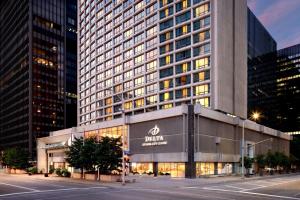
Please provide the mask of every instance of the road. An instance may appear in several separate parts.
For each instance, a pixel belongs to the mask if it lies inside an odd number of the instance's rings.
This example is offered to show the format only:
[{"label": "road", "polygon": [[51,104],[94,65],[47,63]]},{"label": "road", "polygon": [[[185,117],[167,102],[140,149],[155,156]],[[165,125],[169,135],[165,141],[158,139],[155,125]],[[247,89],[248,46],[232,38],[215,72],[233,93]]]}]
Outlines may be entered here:
[{"label": "road", "polygon": [[35,178],[35,176],[15,175],[6,175],[0,174],[0,200],[54,200],[58,199],[63,200],[86,200],[90,199],[111,200],[117,199],[124,200],[187,200],[202,199],[209,200],[213,199],[220,200],[237,200],[241,199],[246,200],[252,200],[265,199],[263,200],[289,199],[300,200],[300,175],[296,175],[280,177],[271,177],[254,180],[241,180],[237,179],[233,181],[219,181],[212,182],[208,179],[189,181],[185,179],[180,180],[162,179],[157,179],[151,178],[144,182],[142,178],[135,183],[132,183],[122,186],[118,183],[112,184],[105,184],[94,182],[89,182],[83,183],[79,181],[74,181],[63,179],[57,179],[53,178],[49,179],[43,177]]}]

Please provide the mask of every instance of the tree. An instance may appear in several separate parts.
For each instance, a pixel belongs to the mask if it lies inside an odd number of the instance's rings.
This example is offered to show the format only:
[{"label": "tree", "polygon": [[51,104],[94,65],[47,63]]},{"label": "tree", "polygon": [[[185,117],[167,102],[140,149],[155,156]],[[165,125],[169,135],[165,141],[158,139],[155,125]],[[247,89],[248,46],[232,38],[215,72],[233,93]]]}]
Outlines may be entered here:
[{"label": "tree", "polygon": [[2,162],[5,166],[6,165],[11,168],[18,169],[24,169],[28,167],[29,165],[29,159],[27,151],[23,149],[19,148],[11,148],[6,150],[5,150],[2,157]]},{"label": "tree", "polygon": [[274,154],[269,150],[266,155],[265,158],[266,163],[269,168],[273,168],[276,167],[276,162]]},{"label": "tree", "polygon": [[66,152],[67,157],[66,160],[70,165],[72,167],[79,168],[81,171],[81,176],[83,179],[83,173],[84,169],[89,170],[94,170],[94,168],[96,161],[95,155],[96,147],[96,138],[93,137],[85,139],[81,138],[75,138],[75,140]]},{"label": "tree", "polygon": [[265,167],[266,163],[265,156],[262,154],[258,154],[257,156],[256,154],[255,161],[256,162],[260,175],[263,175],[263,170]]},{"label": "tree", "polygon": [[122,143],[120,142],[120,138],[116,138],[104,137],[99,141],[98,147],[97,145],[96,155],[97,161],[96,163],[98,167],[101,174],[109,174],[113,171],[118,169],[118,168],[122,166]]},{"label": "tree", "polygon": [[[254,161],[254,159],[249,157],[244,157],[244,166],[246,170],[246,175],[249,175],[249,169],[251,168]],[[242,157],[240,160],[241,166],[242,164]]]}]

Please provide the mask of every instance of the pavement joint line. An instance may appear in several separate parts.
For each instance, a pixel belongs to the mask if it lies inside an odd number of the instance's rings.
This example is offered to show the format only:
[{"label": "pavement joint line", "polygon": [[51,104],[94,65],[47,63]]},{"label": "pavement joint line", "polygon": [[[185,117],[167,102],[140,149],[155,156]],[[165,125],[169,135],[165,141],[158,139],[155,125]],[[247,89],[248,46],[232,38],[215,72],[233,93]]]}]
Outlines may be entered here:
[{"label": "pavement joint line", "polygon": [[61,191],[78,190],[84,190],[93,189],[108,188],[106,187],[87,187],[85,188],[67,188],[59,189],[43,190],[37,190],[25,192],[10,193],[6,194],[1,194],[0,197],[11,196],[25,194],[32,194],[43,193],[52,192]]},{"label": "pavement joint line", "polygon": [[24,189],[34,191],[38,191],[40,190],[33,189],[28,187],[20,186],[12,184],[11,184],[0,182],[0,184],[13,187]]},{"label": "pavement joint line", "polygon": [[300,200],[300,198],[291,197],[285,196],[274,195],[261,193],[250,192],[244,191],[238,191],[228,190],[220,189],[208,188],[204,187],[203,189],[207,190],[211,190],[220,191],[227,192],[238,193],[247,194],[260,196],[271,197],[285,199],[287,199]]}]

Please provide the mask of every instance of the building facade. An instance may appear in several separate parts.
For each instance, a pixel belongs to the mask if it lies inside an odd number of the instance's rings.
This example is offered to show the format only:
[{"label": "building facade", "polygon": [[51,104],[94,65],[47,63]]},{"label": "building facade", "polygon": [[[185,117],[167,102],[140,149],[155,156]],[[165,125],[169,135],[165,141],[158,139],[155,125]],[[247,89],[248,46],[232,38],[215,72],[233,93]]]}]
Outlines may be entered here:
[{"label": "building facade", "polygon": [[78,125],[86,125],[119,118],[121,117],[121,110],[124,109],[126,115],[134,115],[158,110],[171,108],[183,104],[193,104],[198,103],[213,110],[217,110],[246,118],[247,110],[247,8],[246,0],[228,0],[224,1],[210,0],[189,0],[175,1],[171,0],[123,1],[89,1],[79,0],[78,5],[78,90]]},{"label": "building facade", "polygon": [[[31,156],[35,157],[36,138],[47,136],[50,131],[66,128],[68,124],[72,125],[76,124],[76,118],[73,118],[74,122],[67,121],[66,108],[72,106],[76,109],[76,72],[76,55],[76,11],[76,1],[64,1],[58,0],[48,1],[44,0],[40,1],[28,0],[23,1],[17,0],[12,1],[0,1],[0,8],[0,105],[0,145],[1,149],[13,147],[20,147],[28,150]],[[75,85],[75,88],[71,88],[70,85]]]},{"label": "building facade", "polygon": [[299,87],[300,83],[300,74],[299,70],[300,62],[300,44],[289,47],[264,55],[260,56],[253,60],[253,68],[249,72],[249,110],[261,112],[262,116],[260,123],[272,128],[293,134],[300,134],[300,110],[299,106],[300,98],[300,91]]},{"label": "building facade", "polygon": [[[126,116],[125,121],[122,119],[116,119],[91,125],[84,126],[54,132],[48,137],[38,139],[38,170],[47,171],[52,167],[63,167],[67,168],[68,164],[65,160],[65,152],[74,137],[89,137],[94,136],[101,137],[105,136],[114,137],[121,137],[123,133],[126,139],[127,151],[131,172],[142,174],[152,172],[158,174],[168,174],[174,177],[184,177],[191,178],[209,175],[240,173],[240,159],[242,139],[242,121],[238,117],[234,117],[202,107],[199,105],[183,105],[165,110],[160,110],[133,116]],[[245,122],[245,155],[252,157],[258,154],[266,154],[268,150],[285,152],[289,156],[289,146],[290,136],[276,130],[265,127],[247,119]]]}]

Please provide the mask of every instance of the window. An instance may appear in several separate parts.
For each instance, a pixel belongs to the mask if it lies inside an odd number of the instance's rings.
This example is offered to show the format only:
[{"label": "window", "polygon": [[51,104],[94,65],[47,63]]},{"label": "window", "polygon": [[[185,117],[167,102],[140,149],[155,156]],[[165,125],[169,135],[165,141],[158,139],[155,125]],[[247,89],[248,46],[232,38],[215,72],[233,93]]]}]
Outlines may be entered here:
[{"label": "window", "polygon": [[151,28],[146,31],[147,38],[148,37],[150,37],[156,34],[157,30],[157,26],[155,26]]},{"label": "window", "polygon": [[181,49],[179,48],[185,47],[191,45],[191,40],[190,36],[185,38],[184,38],[176,41],[175,43],[176,45],[176,49]]},{"label": "window", "polygon": [[146,53],[146,60],[149,60],[156,57],[157,53],[157,50],[155,49],[147,52]]},{"label": "window", "polygon": [[154,13],[157,9],[158,5],[157,7],[157,3],[154,3],[154,4],[146,8],[146,14],[148,15]]},{"label": "window", "polygon": [[166,101],[173,100],[173,91],[169,92],[161,93],[160,95],[160,102]]},{"label": "window", "polygon": [[179,37],[180,36],[191,32],[191,25],[189,24],[187,24],[181,27],[177,28],[176,29],[176,37]]},{"label": "window", "polygon": [[162,7],[173,2],[173,0],[160,0],[160,7]]},{"label": "window", "polygon": [[140,34],[134,37],[134,42],[137,43],[143,40],[144,39],[143,34],[143,33]]},{"label": "window", "polygon": [[187,59],[191,57],[191,50],[189,49],[187,50],[176,53],[176,62],[179,61]]},{"label": "window", "polygon": [[134,101],[135,105],[135,108],[142,107],[144,106],[144,99],[138,99]]},{"label": "window", "polygon": [[151,105],[157,103],[157,95],[152,95],[154,96],[150,96],[146,98],[146,105]]},{"label": "window", "polygon": [[160,23],[160,31],[164,30],[173,26],[173,19],[168,19],[170,20],[167,20],[163,22]]},{"label": "window", "polygon": [[133,82],[132,81],[128,81],[124,83],[124,90],[130,89],[133,85]]},{"label": "window", "polygon": [[194,89],[194,94],[195,96],[207,94],[209,93],[209,86],[208,84],[204,84],[204,85],[195,86]]},{"label": "window", "polygon": [[139,55],[141,56],[135,57],[135,65],[139,64],[143,62],[144,62],[144,55]]},{"label": "window", "polygon": [[176,12],[178,12],[187,8],[190,6],[190,0],[182,0],[182,1],[176,4]]},{"label": "window", "polygon": [[160,53],[161,55],[166,53],[169,52],[173,51],[173,43],[168,43],[170,44],[167,44],[163,46],[160,47]]},{"label": "window", "polygon": [[206,17],[206,18],[194,21],[193,24],[193,28],[194,30],[198,30],[202,28],[206,27],[210,25],[210,17]]},{"label": "window", "polygon": [[160,66],[169,65],[167,64],[173,63],[173,55],[168,55],[162,58],[160,58]]},{"label": "window", "polygon": [[202,45],[194,48],[193,51],[193,55],[196,56],[202,55],[210,52],[210,43],[208,43],[203,45]]},{"label": "window", "polygon": [[167,32],[163,34],[160,35],[160,41],[161,43],[171,39],[173,39],[173,31],[168,31],[170,32]]},{"label": "window", "polygon": [[184,89],[176,90],[175,94],[175,98],[177,99],[190,97],[191,93],[190,95],[190,88],[182,88]]},{"label": "window", "polygon": [[165,9],[160,11],[160,19],[162,19],[173,14],[173,6],[169,7]]},{"label": "window", "polygon": [[147,72],[150,71],[155,70],[157,67],[157,61],[155,60],[146,64],[146,68]]},{"label": "window", "polygon": [[153,85],[148,85],[146,88],[147,95],[148,94],[153,93],[157,91],[157,84],[151,84]]},{"label": "window", "polygon": [[137,75],[143,73],[143,66],[138,66],[140,67],[136,67],[134,70],[134,75]]},{"label": "window", "polygon": [[140,44],[140,45],[134,48],[135,54],[141,53],[144,49],[144,44]]},{"label": "window", "polygon": [[190,84],[191,80],[191,79],[190,75],[184,75],[186,76],[182,76],[175,79],[176,85],[177,86],[181,86],[185,85]]},{"label": "window", "polygon": [[210,63],[210,57],[204,57],[206,58],[201,58],[194,61],[194,69],[199,69],[207,67],[209,67]]},{"label": "window", "polygon": [[187,12],[180,15],[176,16],[176,24],[179,24],[186,21],[190,20],[191,15],[190,12],[190,11]]},{"label": "window", "polygon": [[144,88],[137,88],[139,89],[135,89],[134,92],[135,97],[142,96],[144,95]]},{"label": "window", "polygon": [[173,80],[171,79],[167,80],[165,80],[161,82],[160,83],[160,90],[168,89],[173,87]]},{"label": "window", "polygon": [[199,17],[209,12],[210,8],[209,4],[204,4],[200,6],[195,8],[194,11],[194,17]]},{"label": "window", "polygon": [[135,79],[134,78],[134,82],[135,86],[138,86],[144,84],[144,77],[140,77]]},{"label": "window", "polygon": [[177,65],[176,66],[176,74],[178,74],[190,71],[191,65],[191,63],[189,62],[185,63],[184,63]]},{"label": "window", "polygon": [[131,101],[129,102],[125,102],[124,104],[124,108],[125,110],[129,110],[132,109],[132,102]]},{"label": "window", "polygon": [[210,105],[210,98],[208,97],[203,98],[195,99],[194,104],[198,104],[197,103],[205,107],[209,107]]},{"label": "window", "polygon": [[164,78],[170,76],[174,75],[173,74],[173,67],[169,67],[171,68],[168,68],[160,70],[160,78]]},{"label": "window", "polygon": [[157,76],[156,77],[156,72],[149,74],[146,75],[146,82],[148,83],[156,80]]},{"label": "window", "polygon": [[144,15],[144,11],[143,11],[139,13],[134,16],[135,23],[136,22],[140,20],[143,19]]},{"label": "window", "polygon": [[210,75],[209,71],[202,71],[204,72],[200,72],[193,74],[193,79],[194,83],[198,82],[202,82],[203,81],[208,80],[210,79]]},{"label": "window", "polygon": [[133,32],[133,29],[130,29],[124,32],[124,39],[126,39],[132,36]]},{"label": "window", "polygon": [[209,30],[207,31],[201,32],[193,35],[194,39],[194,43],[202,42],[210,38],[210,32]]}]

